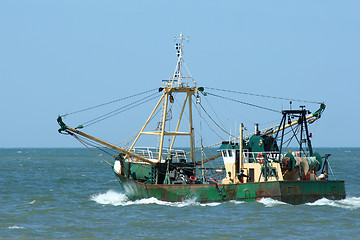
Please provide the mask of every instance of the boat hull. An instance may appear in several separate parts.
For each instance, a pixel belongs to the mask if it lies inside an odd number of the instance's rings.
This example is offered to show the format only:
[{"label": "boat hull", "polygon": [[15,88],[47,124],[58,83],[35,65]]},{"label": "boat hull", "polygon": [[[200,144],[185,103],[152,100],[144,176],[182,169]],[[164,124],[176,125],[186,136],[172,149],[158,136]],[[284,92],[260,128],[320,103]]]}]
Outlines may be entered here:
[{"label": "boat hull", "polygon": [[144,198],[149,198],[153,197],[163,201],[174,202],[178,202],[190,199],[197,199],[195,200],[202,203],[211,202],[219,202],[232,200],[243,201],[255,201],[262,198],[272,198],[287,203],[296,205],[315,201],[322,198],[326,198],[334,200],[344,199],[346,197],[344,181],[277,181],[253,183],[233,184],[185,184],[181,185],[153,184],[147,184],[132,180],[119,174],[115,173],[116,176],[129,199],[134,200]]}]

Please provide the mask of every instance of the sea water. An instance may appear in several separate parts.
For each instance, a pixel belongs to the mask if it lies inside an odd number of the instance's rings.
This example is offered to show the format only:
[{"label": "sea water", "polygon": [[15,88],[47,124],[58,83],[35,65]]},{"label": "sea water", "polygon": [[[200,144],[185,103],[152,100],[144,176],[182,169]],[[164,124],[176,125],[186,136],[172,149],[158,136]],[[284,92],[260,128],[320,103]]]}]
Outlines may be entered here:
[{"label": "sea water", "polygon": [[153,198],[130,201],[123,193],[110,166],[87,149],[0,149],[0,204],[0,239],[7,239],[360,239],[360,179],[358,171],[360,167],[360,148],[321,148],[316,150],[321,153],[331,153],[330,162],[334,174],[331,179],[345,180],[347,199],[337,201],[322,199],[315,202],[295,206],[267,198],[248,203],[239,201],[202,204],[193,199],[177,203],[164,202]]}]

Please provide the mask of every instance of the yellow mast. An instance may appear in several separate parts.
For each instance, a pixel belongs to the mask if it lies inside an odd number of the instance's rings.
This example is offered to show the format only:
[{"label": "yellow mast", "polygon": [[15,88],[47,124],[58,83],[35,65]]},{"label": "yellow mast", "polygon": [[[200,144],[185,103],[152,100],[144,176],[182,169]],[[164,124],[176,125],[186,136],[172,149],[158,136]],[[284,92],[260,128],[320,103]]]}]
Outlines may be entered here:
[{"label": "yellow mast", "polygon": [[[158,152],[157,161],[161,162],[164,149],[164,140],[165,136],[173,136],[168,154],[171,154],[177,136],[190,136],[190,154],[191,162],[195,162],[195,141],[192,110],[192,95],[198,93],[198,88],[194,80],[188,70],[183,59],[183,41],[188,39],[184,38],[182,33],[179,38],[174,38],[177,42],[175,46],[177,53],[178,59],[174,74],[165,84],[165,86],[161,87],[158,91],[164,91],[145,123],[141,128],[135,139],[129,149],[126,150],[115,145],[111,144],[82,132],[78,130],[65,125],[60,118],[61,131],[67,130],[69,132],[77,134],[123,153],[128,157],[128,156],[150,164],[154,165],[154,159],[147,159],[137,154],[133,150],[141,135],[151,135],[160,136],[160,144]],[[182,93],[186,94],[175,130],[176,131],[166,131],[166,119],[168,111],[169,99],[173,93]],[[153,131],[145,131],[146,128],[151,120],[154,116],[161,103],[163,103],[163,107],[160,125],[161,129]],[[183,132],[179,131],[182,118],[185,111],[186,105],[188,105],[189,117],[189,132]],[[183,64],[188,72],[188,76],[183,75],[182,70]]]},{"label": "yellow mast", "polygon": [[189,103],[189,120],[190,138],[190,149],[191,161],[193,162],[195,161],[194,156],[194,131],[192,121],[192,109],[191,92],[188,92],[187,95],[188,95]]},{"label": "yellow mast", "polygon": [[164,140],[165,129],[166,123],[165,125],[166,120],[167,110],[169,98],[169,93],[168,89],[165,89],[165,94],[164,92],[165,98],[164,108],[163,111],[162,122],[160,123],[161,129],[160,144],[159,151],[158,162],[160,162],[162,157],[163,148]]},{"label": "yellow mast", "polygon": [[[144,134],[149,135],[155,135],[160,136],[159,154],[157,157],[159,162],[161,162],[164,151],[164,140],[165,136],[173,136],[168,154],[171,154],[171,151],[173,148],[176,136],[190,136],[190,152],[191,161],[194,162],[195,161],[194,154],[195,147],[194,134],[192,112],[192,105],[191,96],[196,93],[197,93],[198,89],[194,80],[189,73],[190,77],[184,77],[182,72],[183,58],[183,40],[186,40],[181,33],[179,38],[175,38],[175,40],[178,40],[175,47],[177,51],[178,60],[174,74],[165,84],[165,85],[162,89],[164,92],[162,96],[150,115],[137,136],[130,148],[129,151],[133,149],[140,136]],[[168,113],[169,103],[169,99],[173,93],[186,93],[186,96],[184,100],[178,121],[176,127],[174,131],[166,131],[166,117]],[[156,131],[144,131],[156,111],[162,102],[163,101],[163,105],[162,114],[159,126],[160,126],[160,129]],[[183,114],[185,111],[185,109],[188,102],[189,120],[189,132],[180,132],[179,129]],[[192,80],[189,85],[188,79]],[[188,86],[192,84],[195,86]]]}]

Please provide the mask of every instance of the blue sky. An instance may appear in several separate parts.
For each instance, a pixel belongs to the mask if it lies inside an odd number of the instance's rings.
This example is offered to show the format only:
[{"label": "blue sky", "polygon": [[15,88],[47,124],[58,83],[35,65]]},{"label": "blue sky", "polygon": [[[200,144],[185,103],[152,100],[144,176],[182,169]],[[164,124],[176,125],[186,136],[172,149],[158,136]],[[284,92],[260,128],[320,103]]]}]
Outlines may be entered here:
[{"label": "blue sky", "polygon": [[[162,80],[172,75],[176,61],[173,38],[181,32],[191,38],[185,46],[185,61],[198,85],[266,95],[325,102],[327,108],[322,118],[312,126],[313,144],[320,147],[360,147],[358,137],[360,133],[356,125],[360,115],[358,98],[360,70],[360,1],[354,1],[179,1],[56,1],[8,1],[0,0],[0,32],[1,126],[0,147],[80,147],[79,143],[71,138],[58,134],[57,115],[74,111],[158,87]],[[110,120],[83,130],[114,143],[122,141],[139,129],[152,109],[151,103],[147,108],[136,111],[134,115],[121,114]],[[255,121],[265,128],[282,117],[242,105],[235,105],[228,111],[234,113],[229,117],[219,110],[225,124],[233,132],[237,131],[235,126],[242,121],[251,130]],[[288,108],[288,102],[273,102],[265,98],[255,99],[245,95],[238,95],[238,99],[280,110]],[[90,114],[65,120],[75,124],[91,119]],[[219,102],[214,100],[213,108],[225,110]],[[315,111],[319,106],[305,103],[310,110]],[[206,142],[210,144],[219,140],[208,136]],[[295,102],[292,107],[304,104]]]}]

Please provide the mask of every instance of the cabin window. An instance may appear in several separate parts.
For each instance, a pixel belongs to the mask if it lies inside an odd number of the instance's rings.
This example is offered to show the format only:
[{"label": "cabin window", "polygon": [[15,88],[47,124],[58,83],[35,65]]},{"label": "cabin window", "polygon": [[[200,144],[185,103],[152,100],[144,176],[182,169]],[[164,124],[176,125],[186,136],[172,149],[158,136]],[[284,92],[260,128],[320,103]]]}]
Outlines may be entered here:
[{"label": "cabin window", "polygon": [[230,150],[228,150],[228,153],[229,157],[232,157],[232,151]]},{"label": "cabin window", "polygon": [[226,150],[223,150],[223,156],[226,157],[227,157],[227,154]]}]

